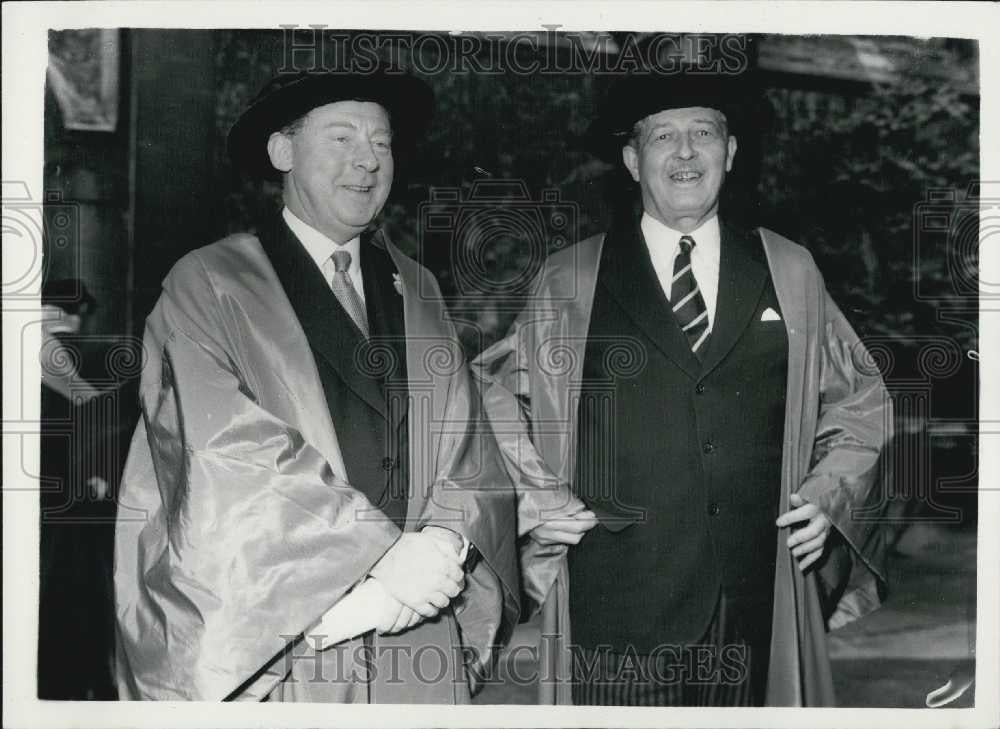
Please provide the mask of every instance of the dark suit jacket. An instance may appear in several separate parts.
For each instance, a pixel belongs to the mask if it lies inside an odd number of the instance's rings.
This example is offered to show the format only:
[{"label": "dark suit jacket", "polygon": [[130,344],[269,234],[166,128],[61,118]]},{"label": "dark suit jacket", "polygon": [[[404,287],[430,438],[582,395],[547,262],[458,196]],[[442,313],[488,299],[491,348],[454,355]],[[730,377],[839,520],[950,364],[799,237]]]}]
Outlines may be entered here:
[{"label": "dark suit jacket", "polygon": [[361,237],[360,259],[370,336],[367,342],[337,299],[319,268],[280,216],[260,238],[312,349],[351,485],[362,493],[401,528],[406,516],[408,474],[407,379],[402,297],[392,284],[396,270],[388,253],[369,233]]},{"label": "dark suit jacket", "polygon": [[769,307],[780,313],[759,236],[722,225],[720,279],[714,326],[701,360],[692,353],[658,282],[636,219],[611,229],[603,249],[584,362],[584,392],[581,397],[575,490],[602,517],[602,523],[569,552],[571,594],[570,607],[574,642],[591,647],[605,644],[620,652],[629,647],[646,654],[662,643],[694,643],[706,632],[721,588],[734,601],[750,632],[769,629],[781,460],[787,366],[787,337],[782,321],[761,322],[762,313]]}]

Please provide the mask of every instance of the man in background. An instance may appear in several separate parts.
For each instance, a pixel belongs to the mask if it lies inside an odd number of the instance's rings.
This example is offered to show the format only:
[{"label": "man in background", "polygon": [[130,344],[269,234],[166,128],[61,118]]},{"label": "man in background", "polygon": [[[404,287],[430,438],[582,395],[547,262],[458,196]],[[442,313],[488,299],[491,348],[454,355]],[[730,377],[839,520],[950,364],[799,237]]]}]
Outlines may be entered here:
[{"label": "man in background", "polygon": [[44,699],[106,700],[115,698],[112,675],[113,615],[111,580],[111,545],[115,502],[107,497],[117,466],[107,455],[114,424],[106,422],[105,399],[113,396],[102,392],[80,374],[82,354],[78,339],[87,316],[98,303],[80,279],[54,279],[45,282],[42,289],[42,304],[40,476],[40,534],[38,696]]}]

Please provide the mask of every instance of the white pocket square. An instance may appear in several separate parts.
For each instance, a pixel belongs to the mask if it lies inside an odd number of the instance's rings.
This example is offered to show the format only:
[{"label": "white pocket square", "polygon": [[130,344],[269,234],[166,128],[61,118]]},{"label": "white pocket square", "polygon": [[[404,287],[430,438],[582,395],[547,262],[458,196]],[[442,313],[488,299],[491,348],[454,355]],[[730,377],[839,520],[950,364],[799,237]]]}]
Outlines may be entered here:
[{"label": "white pocket square", "polygon": [[777,312],[773,308],[769,307],[761,314],[760,321],[781,321],[781,318]]}]

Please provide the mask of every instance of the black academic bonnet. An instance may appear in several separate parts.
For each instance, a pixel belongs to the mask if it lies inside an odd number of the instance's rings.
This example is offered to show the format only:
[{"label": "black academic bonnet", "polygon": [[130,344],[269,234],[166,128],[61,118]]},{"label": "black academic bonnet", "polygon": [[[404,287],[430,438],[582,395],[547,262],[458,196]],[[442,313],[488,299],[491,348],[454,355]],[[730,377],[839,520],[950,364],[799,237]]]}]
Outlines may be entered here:
[{"label": "black academic bonnet", "polygon": [[267,150],[267,141],[271,134],[316,108],[338,101],[366,101],[378,103],[388,112],[392,123],[394,157],[404,156],[413,149],[426,127],[433,112],[434,98],[431,88],[424,82],[406,73],[391,73],[378,69],[368,73],[309,73],[279,74],[260,91],[233,125],[227,139],[228,152],[235,165],[254,177],[276,179],[279,173],[271,165]]},{"label": "black academic bonnet", "polygon": [[756,114],[756,98],[749,83],[739,75],[725,75],[686,72],[674,74],[635,74],[624,78],[612,85],[599,107],[598,115],[589,128],[585,140],[588,150],[597,156],[611,162],[620,162],[621,149],[627,143],[636,123],[646,117],[664,110],[697,107],[716,109],[725,116],[729,133],[738,136],[746,131]]}]

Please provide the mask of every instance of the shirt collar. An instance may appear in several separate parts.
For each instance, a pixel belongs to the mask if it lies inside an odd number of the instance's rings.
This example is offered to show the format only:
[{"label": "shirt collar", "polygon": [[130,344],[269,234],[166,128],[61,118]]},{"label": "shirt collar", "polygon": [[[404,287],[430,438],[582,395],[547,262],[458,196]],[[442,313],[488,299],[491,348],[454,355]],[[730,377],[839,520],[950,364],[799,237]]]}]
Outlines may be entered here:
[{"label": "shirt collar", "polygon": [[360,235],[343,244],[337,243],[303,221],[287,207],[283,207],[282,216],[289,227],[302,244],[318,268],[322,270],[325,263],[336,250],[347,250],[351,255],[351,263],[348,272],[354,281],[358,281],[360,274]]},{"label": "shirt collar", "polygon": [[644,211],[640,225],[642,232],[651,251],[656,250],[669,254],[671,260],[676,254],[681,236],[687,235],[695,240],[694,255],[703,254],[711,260],[718,261],[721,242],[719,221],[717,215],[713,216],[692,232],[685,234],[666,225]]}]

